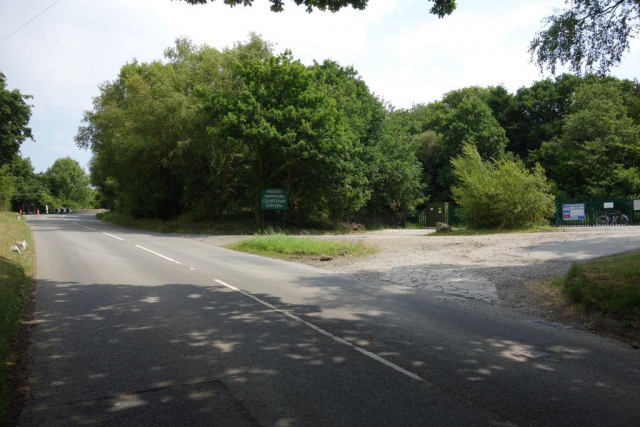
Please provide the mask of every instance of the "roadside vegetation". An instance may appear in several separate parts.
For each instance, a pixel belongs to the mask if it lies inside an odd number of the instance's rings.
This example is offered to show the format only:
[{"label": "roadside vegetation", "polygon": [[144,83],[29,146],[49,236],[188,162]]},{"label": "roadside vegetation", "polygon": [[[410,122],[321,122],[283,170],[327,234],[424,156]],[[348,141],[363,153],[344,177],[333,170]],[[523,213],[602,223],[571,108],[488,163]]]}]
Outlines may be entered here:
[{"label": "roadside vegetation", "polygon": [[[28,225],[23,219],[17,219],[16,213],[0,212],[0,425],[8,408],[9,389],[8,378],[8,369],[15,361],[11,346],[16,336],[32,285],[35,262],[35,255],[33,243]],[[28,247],[25,253],[19,254],[9,249],[17,241],[27,240]]]},{"label": "roadside vegetation", "polygon": [[305,237],[296,237],[279,234],[274,234],[270,235],[258,236],[251,239],[243,241],[226,246],[227,248],[248,253],[279,258],[324,257],[364,256],[374,254],[377,250],[360,242],[357,243],[321,240]]},{"label": "roadside vegetation", "polygon": [[135,229],[164,233],[198,234],[217,235],[248,235],[264,233],[272,234],[303,235],[344,234],[359,233],[381,229],[389,227],[380,223],[364,225],[357,223],[341,223],[323,222],[309,223],[302,227],[298,225],[288,223],[286,229],[282,229],[284,223],[277,221],[269,221],[265,223],[264,227],[258,226],[253,219],[237,220],[195,220],[186,216],[169,220],[164,220],[156,218],[135,218],[130,215],[114,212],[106,212],[96,214],[96,219],[115,225]]},{"label": "roadside vegetation", "polygon": [[461,207],[459,214],[465,223],[472,229],[493,229],[497,230],[528,229],[544,224],[547,217],[552,216],[555,210],[553,196],[543,170],[538,163],[530,172],[521,161],[505,158],[489,162],[483,161],[474,145],[466,144],[462,149],[462,153],[451,161],[457,184],[452,187],[453,198]]},{"label": "roadside vegetation", "polygon": [[640,252],[609,257],[578,264],[574,264],[565,276],[556,280],[554,284],[559,287],[568,298],[579,305],[585,314],[597,315],[602,314],[614,320],[625,330],[640,331]]},{"label": "roadside vegetation", "polygon": [[555,227],[548,225],[535,225],[525,228],[503,229],[477,229],[462,227],[457,228],[453,227],[451,231],[447,233],[438,233],[434,232],[427,235],[429,236],[437,237],[448,236],[470,236],[479,235],[502,234],[534,233],[563,232],[567,231],[567,229]]}]

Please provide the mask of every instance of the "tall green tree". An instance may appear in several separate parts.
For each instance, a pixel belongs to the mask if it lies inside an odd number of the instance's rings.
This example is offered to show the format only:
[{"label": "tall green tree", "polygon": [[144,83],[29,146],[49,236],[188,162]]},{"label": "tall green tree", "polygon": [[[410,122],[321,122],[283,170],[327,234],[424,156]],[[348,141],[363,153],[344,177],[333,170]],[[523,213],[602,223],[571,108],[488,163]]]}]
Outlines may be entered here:
[{"label": "tall green tree", "polygon": [[476,87],[470,87],[447,93],[440,102],[415,106],[410,113],[413,123],[409,125],[419,145],[418,154],[422,161],[423,167],[427,174],[423,180],[429,186],[428,193],[434,201],[448,201],[451,197],[450,189],[454,181],[451,169],[450,160],[458,155],[465,144],[473,144],[484,160],[503,157],[508,142],[504,130],[494,116],[487,102],[491,96],[487,89]]},{"label": "tall green tree", "polygon": [[543,144],[539,150],[534,153],[533,158],[539,161],[547,170],[549,175],[556,183],[563,197],[585,197],[598,198],[623,197],[640,193],[640,128],[629,116],[619,84],[613,81],[604,82],[593,81],[585,84],[578,89],[573,96],[572,112],[564,117],[561,135]]},{"label": "tall green tree", "polygon": [[91,189],[89,185],[89,178],[78,162],[68,157],[57,159],[49,169],[45,172],[45,176],[52,194],[57,204],[61,207],[81,208],[89,206],[91,199]]},{"label": "tall green tree", "polygon": [[12,206],[14,210],[18,210],[24,204],[29,203],[33,203],[38,206],[52,205],[53,199],[48,186],[48,182],[46,178],[43,174],[36,174],[29,158],[24,158],[15,154],[13,161],[8,165],[8,169],[14,180],[15,188],[15,192],[12,198]]},{"label": "tall green tree", "polygon": [[[411,197],[422,197],[414,190],[420,187],[419,181],[398,177],[413,177],[418,169],[412,141],[396,129],[386,126],[387,112],[382,102],[372,94],[354,70],[331,61],[305,66],[289,52],[274,56],[269,44],[253,34],[248,41],[222,51],[206,46],[196,46],[187,40],[178,40],[176,46],[166,51],[166,62],[131,63],[124,66],[117,79],[102,86],[93,110],[88,112],[76,139],[81,147],[91,148],[94,155],[91,165],[91,181],[115,208],[138,216],[171,217],[187,213],[198,218],[219,218],[230,215],[259,215],[259,195],[261,187],[288,187],[292,217],[303,221],[326,218],[339,219],[386,209],[405,209],[416,204]],[[374,193],[383,188],[393,188],[394,196],[373,198]]]},{"label": "tall green tree", "polygon": [[6,87],[6,78],[4,74],[0,72],[0,166],[7,164],[12,160],[14,155],[18,153],[21,145],[26,139],[33,139],[32,132],[28,125],[31,115],[31,106],[26,101],[32,96],[22,94],[17,90],[10,91]]}]

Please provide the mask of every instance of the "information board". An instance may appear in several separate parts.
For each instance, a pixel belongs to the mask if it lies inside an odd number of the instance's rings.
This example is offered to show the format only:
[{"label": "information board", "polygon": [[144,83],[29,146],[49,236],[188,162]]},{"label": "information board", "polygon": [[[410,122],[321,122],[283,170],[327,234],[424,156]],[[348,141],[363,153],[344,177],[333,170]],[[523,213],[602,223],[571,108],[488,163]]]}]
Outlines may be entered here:
[{"label": "information board", "polygon": [[639,211],[640,211],[640,200],[634,200],[634,210]]},{"label": "information board", "polygon": [[261,210],[288,210],[288,193],[286,188],[268,188],[266,189],[261,189]]},{"label": "information board", "polygon": [[562,206],[563,216],[563,220],[585,220],[585,204],[563,204]]},{"label": "information board", "polygon": [[607,209],[613,209],[614,207],[614,203],[612,202],[605,202],[604,204],[604,208]]}]

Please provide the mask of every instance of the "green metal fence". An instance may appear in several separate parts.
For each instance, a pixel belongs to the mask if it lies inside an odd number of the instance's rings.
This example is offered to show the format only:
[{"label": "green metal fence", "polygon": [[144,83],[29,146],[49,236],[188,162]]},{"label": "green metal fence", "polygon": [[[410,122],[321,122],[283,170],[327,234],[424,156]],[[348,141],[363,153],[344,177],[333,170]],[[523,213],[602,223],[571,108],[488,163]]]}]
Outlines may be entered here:
[{"label": "green metal fence", "polygon": [[571,201],[556,201],[556,208],[554,225],[558,227],[598,226],[597,219],[606,212],[611,217],[618,211],[627,216],[629,220],[629,225],[640,225],[640,210],[634,210],[634,200],[630,198],[623,199],[595,200]]}]

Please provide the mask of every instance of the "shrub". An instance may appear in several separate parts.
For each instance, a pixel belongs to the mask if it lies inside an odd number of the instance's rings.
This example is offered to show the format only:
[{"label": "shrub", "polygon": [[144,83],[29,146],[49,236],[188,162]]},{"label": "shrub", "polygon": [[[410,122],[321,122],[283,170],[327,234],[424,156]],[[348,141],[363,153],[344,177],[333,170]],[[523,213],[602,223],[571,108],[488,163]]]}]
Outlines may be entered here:
[{"label": "shrub", "polygon": [[553,197],[550,192],[550,186],[546,179],[543,169],[537,164],[530,172],[519,159],[502,158],[491,162],[484,162],[473,145],[467,144],[463,147],[462,154],[452,160],[453,172],[458,184],[452,188],[453,199],[461,206],[460,215],[469,227],[485,229],[511,229],[526,228],[544,223],[547,217],[554,213]]}]

